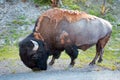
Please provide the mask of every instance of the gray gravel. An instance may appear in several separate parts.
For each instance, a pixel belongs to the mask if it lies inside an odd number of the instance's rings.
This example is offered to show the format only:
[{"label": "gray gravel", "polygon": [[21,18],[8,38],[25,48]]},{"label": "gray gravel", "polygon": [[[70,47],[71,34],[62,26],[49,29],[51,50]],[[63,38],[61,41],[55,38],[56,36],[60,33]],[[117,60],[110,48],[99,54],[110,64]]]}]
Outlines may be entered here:
[{"label": "gray gravel", "polygon": [[86,72],[80,71],[79,69],[77,70],[69,70],[71,71],[67,70],[62,70],[58,71],[60,70],[50,71],[34,72],[33,72],[18,74],[4,75],[0,77],[0,80],[76,80],[74,79],[79,80],[120,80],[120,72],[118,71],[112,71],[104,70],[106,71],[101,71],[95,72],[97,71]]},{"label": "gray gravel", "polygon": [[[21,39],[22,38],[28,35],[27,33],[29,33],[33,30],[35,23],[36,19],[37,21],[38,16],[40,16],[43,12],[49,8],[49,6],[37,7],[34,6],[36,5],[32,2],[25,2],[27,3],[20,2],[18,2],[22,0],[20,0],[14,3],[11,4],[10,2],[5,2],[4,7],[1,7],[0,5],[0,46],[2,46],[6,44],[8,44],[12,45],[19,42]],[[17,36],[16,37],[17,38],[13,37],[13,36]],[[17,37],[18,36],[21,35],[20,37]],[[14,0],[11,1],[13,1],[14,2]],[[12,0],[9,0],[10,1]]]},{"label": "gray gravel", "polygon": [[[26,67],[25,66],[20,60],[5,60],[0,62],[0,80],[75,80],[73,79],[80,80],[120,80],[120,70],[117,70],[113,71],[102,68],[98,66],[91,67],[87,65],[83,68],[79,68],[76,66],[72,68],[68,67],[70,60],[64,60],[58,59],[60,60],[57,60],[55,64],[52,66],[48,66],[48,69],[46,71],[42,71],[34,72],[30,69]],[[78,62],[77,60],[77,64],[79,64]]]},{"label": "gray gravel", "polygon": [[[68,67],[70,60],[60,60],[62,59],[57,60],[55,64],[52,66],[48,66],[48,68],[46,71],[42,71],[36,72],[30,71],[32,70],[28,68],[19,60],[14,60],[10,59],[12,60],[6,60],[0,61],[0,80],[120,80],[120,70],[117,70],[113,71],[99,67],[100,66],[89,67],[87,63],[84,68],[79,68],[76,66],[72,68],[70,68]],[[7,27],[9,27],[12,29],[13,29],[15,25],[16,30],[17,29],[21,26],[21,31],[24,31],[24,29],[23,29],[26,25],[29,26],[28,30],[33,30],[29,28],[31,28],[31,25],[33,29],[34,25],[33,23],[23,25],[16,25],[11,23],[16,20],[16,21],[23,16],[24,17],[25,17],[24,21],[27,22],[31,22],[28,20],[36,20],[39,15],[47,9],[50,7],[46,7],[36,8],[33,3],[21,3],[13,4],[15,3],[9,4],[10,3],[5,3],[4,7],[0,7],[0,34],[2,34],[6,28],[6,30],[10,29]],[[119,8],[117,7],[113,7],[115,11],[112,12],[116,12],[116,14],[114,14],[119,16]],[[4,39],[4,37],[0,39],[1,44],[3,44],[5,43],[3,39]],[[114,6],[119,6],[119,3],[114,3]],[[120,0],[115,0],[119,2],[120,2]],[[78,64],[79,64],[79,62],[75,63]],[[116,21],[119,22],[119,21],[120,20]],[[117,12],[116,10],[117,8]],[[117,18],[119,18],[118,16]],[[8,24],[9,22],[9,25]]]}]

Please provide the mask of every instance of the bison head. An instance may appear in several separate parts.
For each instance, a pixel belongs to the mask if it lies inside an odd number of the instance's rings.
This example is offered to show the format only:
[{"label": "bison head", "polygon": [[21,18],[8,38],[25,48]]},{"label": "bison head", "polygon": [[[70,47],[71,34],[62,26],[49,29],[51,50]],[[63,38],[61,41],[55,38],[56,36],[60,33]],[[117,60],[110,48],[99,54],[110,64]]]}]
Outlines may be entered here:
[{"label": "bison head", "polygon": [[19,43],[19,54],[21,59],[25,65],[33,70],[46,70],[47,68],[47,64],[48,54],[46,50],[43,42],[35,39],[33,38],[34,39],[29,38],[27,38],[25,39]]}]

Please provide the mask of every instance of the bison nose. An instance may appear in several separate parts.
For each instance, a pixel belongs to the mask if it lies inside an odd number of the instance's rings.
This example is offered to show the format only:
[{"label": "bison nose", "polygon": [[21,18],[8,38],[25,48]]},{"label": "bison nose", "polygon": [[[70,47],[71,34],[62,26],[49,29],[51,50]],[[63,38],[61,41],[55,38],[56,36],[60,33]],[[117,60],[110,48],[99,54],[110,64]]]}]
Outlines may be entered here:
[{"label": "bison nose", "polygon": [[47,66],[41,65],[42,66],[38,65],[38,69],[34,69],[37,70],[47,70]]},{"label": "bison nose", "polygon": [[36,54],[33,56],[32,57],[33,60],[37,60],[38,59],[38,55]]},{"label": "bison nose", "polygon": [[32,68],[32,71],[37,71],[46,70],[48,68],[40,68],[42,69],[36,68]]},{"label": "bison nose", "polygon": [[32,68],[32,71],[36,72],[34,71],[40,71],[40,69],[38,68]]},{"label": "bison nose", "polygon": [[47,67],[43,67],[43,68],[40,69],[42,70],[47,70]]}]

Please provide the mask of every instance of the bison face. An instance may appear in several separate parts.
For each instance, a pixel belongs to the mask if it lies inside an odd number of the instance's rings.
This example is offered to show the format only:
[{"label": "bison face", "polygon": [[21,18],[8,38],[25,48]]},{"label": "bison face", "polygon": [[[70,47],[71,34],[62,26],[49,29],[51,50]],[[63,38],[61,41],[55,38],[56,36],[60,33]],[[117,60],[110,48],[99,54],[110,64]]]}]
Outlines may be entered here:
[{"label": "bison face", "polygon": [[33,70],[46,70],[47,68],[47,64],[48,54],[46,50],[45,51],[44,43],[41,41],[40,41],[33,39],[27,39],[23,40],[21,43],[20,41],[19,48],[19,54],[21,59],[25,65]]}]

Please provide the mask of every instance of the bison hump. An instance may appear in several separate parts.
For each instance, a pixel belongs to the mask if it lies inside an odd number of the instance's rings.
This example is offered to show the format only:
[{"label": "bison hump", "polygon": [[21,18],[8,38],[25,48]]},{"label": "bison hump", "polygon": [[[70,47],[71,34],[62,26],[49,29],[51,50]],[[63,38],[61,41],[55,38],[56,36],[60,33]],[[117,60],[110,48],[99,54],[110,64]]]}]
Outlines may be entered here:
[{"label": "bison hump", "polygon": [[57,22],[61,21],[64,17],[70,22],[75,22],[81,19],[92,19],[96,17],[92,15],[90,15],[84,12],[80,12],[76,10],[70,10],[55,8],[47,10],[45,13],[44,12],[42,16],[46,16],[53,20],[53,19],[57,21],[55,22]]}]

